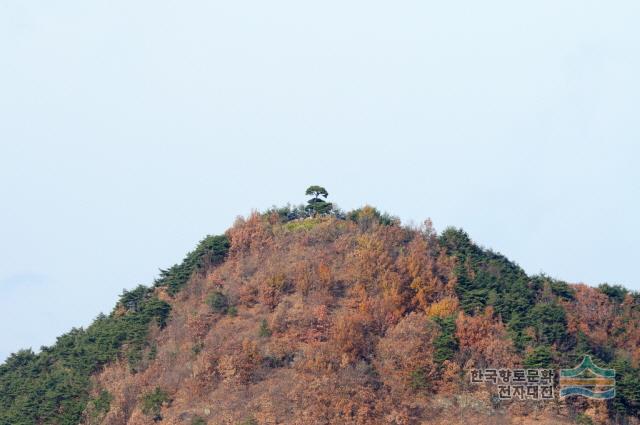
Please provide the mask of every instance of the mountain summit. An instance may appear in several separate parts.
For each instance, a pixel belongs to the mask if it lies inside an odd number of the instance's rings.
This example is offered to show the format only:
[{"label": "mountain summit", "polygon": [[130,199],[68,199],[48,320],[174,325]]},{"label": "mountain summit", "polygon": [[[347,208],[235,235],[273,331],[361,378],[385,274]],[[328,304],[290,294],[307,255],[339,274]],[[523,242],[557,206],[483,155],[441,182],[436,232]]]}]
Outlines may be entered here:
[{"label": "mountain summit", "polygon": [[[0,425],[64,424],[226,424],[233,425],[294,424],[369,424],[640,423],[640,296],[619,286],[570,284],[542,275],[530,276],[504,256],[476,245],[464,231],[451,227],[438,234],[428,220],[420,227],[406,227],[396,218],[368,206],[346,213],[326,201],[326,189],[313,185],[308,206],[276,208],[240,219],[223,235],[206,237],[181,263],[163,271],[152,286],[125,291],[110,315],[100,315],[87,329],[74,329],[37,354],[27,349],[13,354],[0,368]],[[575,368],[587,354],[600,366],[615,370],[616,398],[596,401],[582,397],[501,400],[496,384],[471,382],[472,371]]]}]

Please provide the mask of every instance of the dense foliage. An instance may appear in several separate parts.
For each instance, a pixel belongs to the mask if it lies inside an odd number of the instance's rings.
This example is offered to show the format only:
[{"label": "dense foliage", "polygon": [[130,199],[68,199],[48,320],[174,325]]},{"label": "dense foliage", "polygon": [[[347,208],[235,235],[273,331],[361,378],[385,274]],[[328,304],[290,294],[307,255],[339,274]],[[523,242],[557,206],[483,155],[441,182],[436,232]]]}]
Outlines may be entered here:
[{"label": "dense foliage", "polygon": [[[575,297],[575,291],[567,283],[544,276],[528,277],[521,268],[504,257],[475,245],[464,231],[450,228],[440,235],[440,244],[447,253],[457,259],[454,272],[457,279],[456,292],[463,310],[469,314],[475,314],[490,306],[508,326],[514,344],[524,355],[523,366],[528,367],[549,367],[557,369],[576,366],[585,354],[593,355],[603,366],[615,368],[618,374],[616,398],[609,402],[612,418],[624,421],[620,416],[636,416],[640,411],[640,370],[637,357],[633,368],[630,357],[637,354],[638,346],[633,347],[635,352],[618,349],[591,339],[587,336],[593,329],[587,329],[583,332],[568,333],[567,308]],[[632,294],[622,286],[603,284],[597,288],[609,298],[615,313],[624,314],[620,305],[626,301],[637,311],[640,305],[637,294]],[[621,321],[630,328],[615,330],[620,335],[637,329],[637,324],[632,325],[628,316]]]},{"label": "dense foliage", "polygon": [[434,343],[434,361],[439,364],[441,364],[446,360],[453,359],[458,347],[458,341],[455,334],[456,330],[455,316],[452,315],[445,318],[436,317],[434,320],[437,324],[439,328],[439,334]]},{"label": "dense foliage", "polygon": [[[141,285],[130,291],[124,291],[112,313],[108,315],[100,314],[87,329],[74,329],[58,338],[53,346],[44,348],[37,354],[30,350],[22,350],[10,356],[4,364],[0,365],[0,425],[26,425],[41,424],[74,425],[78,423],[89,401],[91,415],[100,415],[108,411],[111,398],[108,392],[103,391],[94,399],[90,401],[90,375],[117,358],[127,359],[133,373],[143,366],[143,353],[149,346],[147,339],[150,323],[164,329],[172,307],[157,297],[153,289]],[[204,239],[193,252],[189,253],[183,262],[163,272],[155,285],[167,287],[169,293],[175,293],[183,286],[191,274],[221,260],[228,252],[229,242],[225,236],[215,236]]]},{"label": "dense foliage", "polygon": [[[41,353],[35,354],[30,350],[24,350],[12,355],[0,368],[0,423],[15,425],[44,423],[59,424],[77,424],[88,400],[89,376],[102,366],[123,354],[122,347],[128,345],[127,355],[134,357],[142,350],[149,325],[153,321],[163,327],[170,311],[170,305],[154,297],[148,288],[140,287],[130,292],[125,291],[119,304],[123,309],[116,308],[109,316],[101,315],[86,329],[76,329],[58,338],[56,344],[51,347],[43,347]],[[104,394],[95,402],[97,410],[104,410],[109,397]]]},{"label": "dense foliage", "polygon": [[160,269],[160,276],[155,282],[155,286],[162,287],[166,287],[170,294],[175,295],[186,283],[193,273],[204,270],[206,267],[218,264],[224,259],[229,249],[230,244],[227,236],[223,235],[217,236],[208,236],[199,243],[195,250],[187,254],[182,263],[173,266],[166,270]]}]

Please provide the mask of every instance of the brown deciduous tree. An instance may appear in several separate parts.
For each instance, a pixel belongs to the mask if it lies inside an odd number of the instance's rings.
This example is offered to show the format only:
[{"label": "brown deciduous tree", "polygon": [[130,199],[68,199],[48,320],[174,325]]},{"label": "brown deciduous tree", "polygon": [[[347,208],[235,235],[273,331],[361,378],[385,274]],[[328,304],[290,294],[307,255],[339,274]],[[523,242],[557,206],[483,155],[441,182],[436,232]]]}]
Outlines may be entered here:
[{"label": "brown deciduous tree", "polygon": [[398,324],[390,328],[377,345],[377,365],[381,378],[394,392],[399,393],[432,387],[437,374],[437,367],[433,359],[433,342],[437,334],[436,326],[428,320],[424,313],[413,312],[401,319]]},{"label": "brown deciduous tree", "polygon": [[492,308],[488,307],[483,314],[475,316],[467,316],[463,312],[459,312],[456,322],[456,336],[459,342],[461,364],[466,368],[473,367],[482,368],[487,367],[504,368],[511,367],[518,363],[518,358],[515,353],[512,342],[508,335],[504,325],[499,319],[494,317]]}]

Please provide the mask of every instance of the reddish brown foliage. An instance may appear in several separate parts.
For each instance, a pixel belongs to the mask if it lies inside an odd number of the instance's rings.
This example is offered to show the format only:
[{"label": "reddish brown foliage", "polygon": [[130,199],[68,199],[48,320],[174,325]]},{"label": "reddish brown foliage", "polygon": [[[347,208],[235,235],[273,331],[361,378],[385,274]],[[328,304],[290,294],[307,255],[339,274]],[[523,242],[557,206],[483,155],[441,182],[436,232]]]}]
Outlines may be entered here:
[{"label": "reddish brown foliage", "polygon": [[508,336],[505,328],[501,321],[495,318],[491,308],[487,308],[483,315],[473,316],[467,316],[463,312],[459,312],[456,322],[456,335],[459,341],[461,363],[465,368],[510,367],[515,366],[518,362],[518,358],[515,354],[512,343]]},{"label": "reddish brown foliage", "polygon": [[606,344],[613,324],[614,316],[614,309],[612,303],[606,295],[594,288],[582,284],[574,286],[575,292],[575,301],[566,304],[568,327],[569,332],[581,331],[584,335],[588,335],[591,340],[600,345]]},{"label": "reddish brown foliage", "polygon": [[[428,222],[421,230],[380,225],[371,210],[357,223],[325,217],[281,223],[276,215],[265,217],[255,213],[246,219],[239,219],[228,232],[232,244],[227,261],[192,279],[177,298],[166,298],[173,306],[168,326],[151,334],[158,351],[155,358],[147,358],[144,369],[133,374],[125,362],[111,365],[95,378],[95,388],[107,388],[115,397],[104,424],[152,424],[152,419],[143,415],[138,404],[139,394],[159,386],[171,395],[172,405],[163,409],[164,424],[184,424],[198,414],[212,424],[235,425],[251,417],[263,424],[313,425],[318,424],[392,424],[451,423],[451,419],[469,411],[474,423],[495,423],[496,418],[489,399],[478,394],[464,398],[462,377],[466,367],[507,366],[519,364],[503,324],[489,310],[475,317],[459,313],[456,321],[460,351],[442,364],[434,363],[434,343],[440,331],[433,318],[450,316],[459,312],[452,274],[454,259],[443,254]],[[624,327],[621,344],[637,350],[640,342],[638,310],[627,301],[618,307],[622,312],[613,320],[606,300],[588,288],[578,288],[575,304],[568,305],[570,326],[576,331],[587,325],[596,329],[596,338],[606,338],[606,330]],[[214,291],[224,292],[235,314],[212,313],[205,300]],[[263,319],[270,332],[258,332]]]},{"label": "reddish brown foliage", "polygon": [[412,389],[412,379],[416,374],[420,374],[427,384],[432,384],[437,374],[437,369],[433,359],[433,341],[437,334],[436,328],[427,318],[424,314],[415,312],[406,316],[396,325],[388,330],[387,334],[380,341],[377,348],[378,368],[385,383],[396,392],[403,393]]}]

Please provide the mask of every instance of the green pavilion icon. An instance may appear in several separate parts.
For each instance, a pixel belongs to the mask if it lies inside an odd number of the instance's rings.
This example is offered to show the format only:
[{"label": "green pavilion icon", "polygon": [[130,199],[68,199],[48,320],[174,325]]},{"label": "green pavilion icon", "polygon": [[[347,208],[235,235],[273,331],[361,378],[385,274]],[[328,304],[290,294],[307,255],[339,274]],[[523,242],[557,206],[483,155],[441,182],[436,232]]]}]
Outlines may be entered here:
[{"label": "green pavilion icon", "polygon": [[576,395],[594,399],[610,399],[615,397],[615,370],[601,368],[594,364],[590,356],[586,355],[578,366],[572,369],[561,369],[560,374],[560,397]]}]

